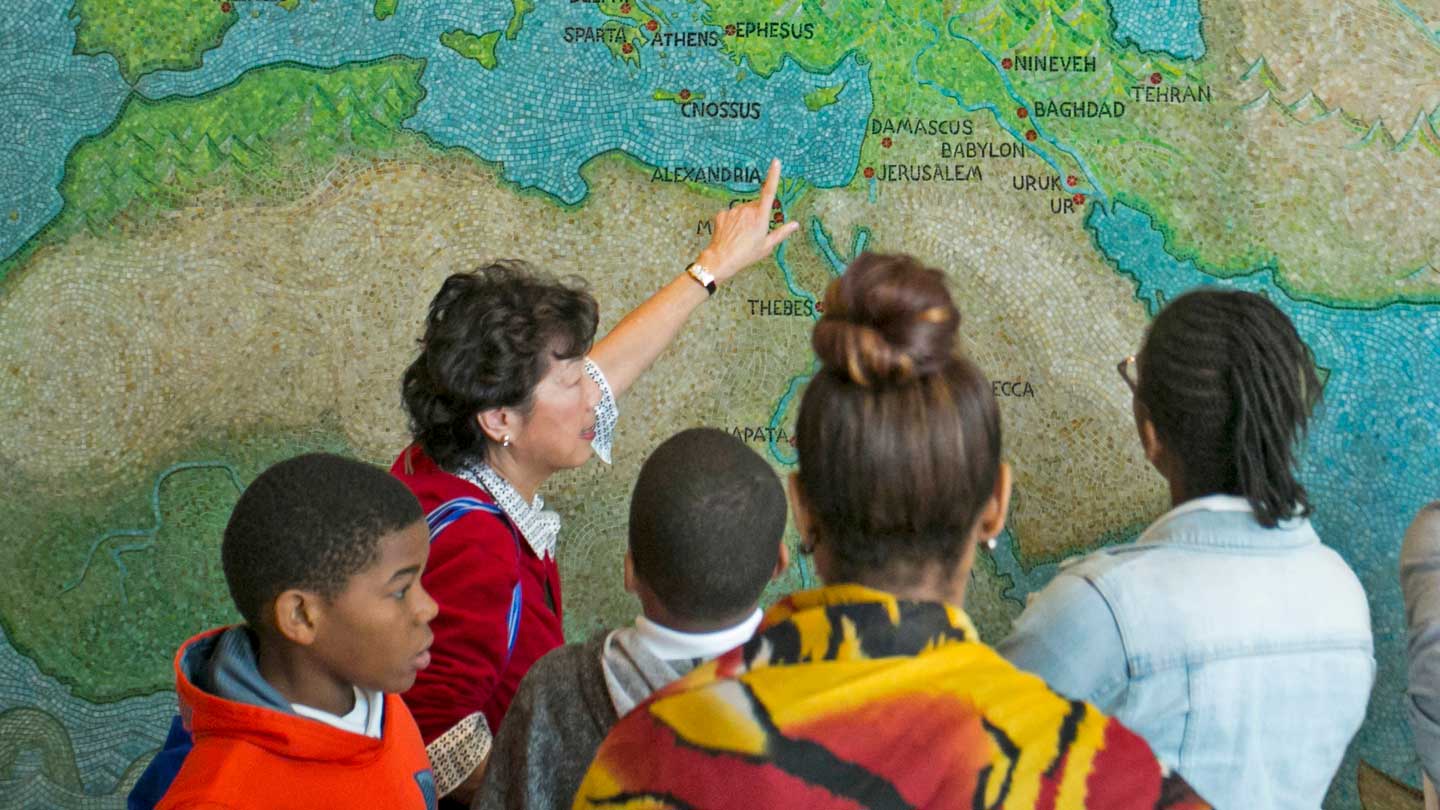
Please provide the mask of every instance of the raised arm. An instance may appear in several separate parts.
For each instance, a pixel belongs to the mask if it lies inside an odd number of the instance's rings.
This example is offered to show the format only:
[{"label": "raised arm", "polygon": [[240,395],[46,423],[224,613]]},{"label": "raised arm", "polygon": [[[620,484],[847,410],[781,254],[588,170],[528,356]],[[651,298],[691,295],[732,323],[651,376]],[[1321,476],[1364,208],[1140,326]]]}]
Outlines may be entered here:
[{"label": "raised arm", "polygon": [[[628,314],[591,349],[590,357],[602,369],[614,395],[619,398],[642,373],[648,369],[676,336],[692,312],[710,296],[706,289],[682,271],[661,289]],[[741,270],[769,256],[777,246],[798,229],[798,223],[788,223],[772,231],[769,227],[772,203],[777,191],[781,170],[780,162],[773,159],[758,199],[720,212],[714,218],[713,236],[696,260],[714,276],[719,287]]]}]

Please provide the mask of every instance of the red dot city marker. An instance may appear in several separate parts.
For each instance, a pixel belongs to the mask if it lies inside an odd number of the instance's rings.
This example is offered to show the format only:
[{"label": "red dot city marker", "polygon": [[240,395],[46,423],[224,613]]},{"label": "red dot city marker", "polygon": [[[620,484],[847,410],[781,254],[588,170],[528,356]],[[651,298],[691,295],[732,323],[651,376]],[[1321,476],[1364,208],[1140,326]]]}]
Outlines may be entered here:
[{"label": "red dot city marker", "polygon": [[1036,131],[1032,129],[1027,131],[1025,135],[1026,140],[1031,142],[1035,141],[1039,137]]},{"label": "red dot city marker", "polygon": [[893,144],[892,138],[887,136],[883,138],[881,143],[884,148],[890,148]]},{"label": "red dot city marker", "polygon": [[874,169],[871,167],[866,167],[863,172],[864,176],[868,179],[873,178],[874,174]]},{"label": "red dot city marker", "polygon": [[732,24],[725,27],[725,34],[728,36],[735,36],[737,32],[737,27]]},{"label": "red dot city marker", "polygon": [[679,94],[679,98],[682,100],[688,100],[691,96],[691,92],[687,89],[682,89]]},{"label": "red dot city marker", "polygon": [[653,19],[646,22],[645,26],[649,31],[653,32],[658,29],[658,22]]},{"label": "red dot city marker", "polygon": [[1071,187],[1077,186],[1079,182],[1078,178],[1072,174],[1067,177],[1067,185]]},{"label": "red dot city marker", "polygon": [[1024,119],[1028,117],[1028,111],[1025,107],[1021,107],[1017,109],[1016,114],[1018,118]]},{"label": "red dot city marker", "polygon": [[224,13],[230,13],[233,7],[230,2],[222,2],[220,5],[220,10]]},{"label": "red dot city marker", "polygon": [[781,209],[781,202],[777,199],[772,200],[772,210],[777,210]]},{"label": "red dot city marker", "polygon": [[1077,206],[1083,206],[1086,200],[1086,196],[1082,193],[1075,193],[1072,198],[1072,202]]},{"label": "red dot city marker", "polygon": [[629,3],[622,3],[620,7],[620,14],[629,14],[631,10],[631,7]]},{"label": "red dot city marker", "polygon": [[775,223],[780,223],[784,221],[784,214],[778,211],[774,213],[772,218]]},{"label": "red dot city marker", "polygon": [[628,42],[622,44],[622,52],[625,54],[629,54],[633,52],[633,46]]},{"label": "red dot city marker", "polygon": [[1149,78],[1151,85],[1159,85],[1162,81],[1162,75],[1158,72],[1153,72]]},{"label": "red dot city marker", "polygon": [[1002,68],[1007,70],[1011,69],[1013,63],[1011,59],[1007,57],[1002,59],[1001,64]]}]

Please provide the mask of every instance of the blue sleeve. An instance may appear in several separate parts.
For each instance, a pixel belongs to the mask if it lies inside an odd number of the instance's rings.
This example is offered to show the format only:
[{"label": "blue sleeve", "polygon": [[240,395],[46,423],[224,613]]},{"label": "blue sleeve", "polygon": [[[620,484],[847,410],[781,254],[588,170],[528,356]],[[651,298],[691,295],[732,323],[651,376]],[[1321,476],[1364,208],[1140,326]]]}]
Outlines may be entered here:
[{"label": "blue sleeve", "polygon": [[193,745],[193,740],[184,728],[180,715],[175,715],[163,747],[152,759],[128,796],[126,802],[127,810],[152,810],[161,801],[173,782]]},{"label": "blue sleeve", "polygon": [[1070,698],[1090,702],[1106,713],[1113,714],[1124,698],[1128,684],[1127,658],[1122,638],[1110,607],[1098,590],[1086,578],[1062,572],[1032,599],[1015,623],[1011,635],[997,646],[998,652],[1019,668],[1040,676],[1056,691]]}]

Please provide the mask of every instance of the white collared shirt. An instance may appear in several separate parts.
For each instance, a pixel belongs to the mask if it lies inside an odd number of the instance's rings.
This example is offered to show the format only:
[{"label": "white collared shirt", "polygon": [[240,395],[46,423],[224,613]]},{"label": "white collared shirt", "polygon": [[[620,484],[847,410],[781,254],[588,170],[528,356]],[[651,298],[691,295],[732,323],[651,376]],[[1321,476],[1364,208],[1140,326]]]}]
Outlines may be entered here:
[{"label": "white collared shirt", "polygon": [[756,609],[752,615],[738,624],[726,629],[707,633],[690,633],[674,630],[652,621],[642,615],[636,618],[631,638],[639,642],[658,659],[667,661],[690,660],[708,660],[743,644],[751,639],[762,618],[762,611]]}]

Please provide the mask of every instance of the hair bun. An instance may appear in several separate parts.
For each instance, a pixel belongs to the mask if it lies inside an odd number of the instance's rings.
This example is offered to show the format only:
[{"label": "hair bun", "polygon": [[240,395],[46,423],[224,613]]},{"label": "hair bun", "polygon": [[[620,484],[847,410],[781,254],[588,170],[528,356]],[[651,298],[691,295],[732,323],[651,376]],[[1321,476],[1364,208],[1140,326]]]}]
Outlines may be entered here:
[{"label": "hair bun", "polygon": [[952,300],[942,273],[905,254],[862,254],[853,261],[842,276],[832,282],[825,293],[823,318],[815,325],[811,343],[821,363],[828,370],[864,387],[877,383],[904,384],[940,371],[956,354],[960,314]]}]

